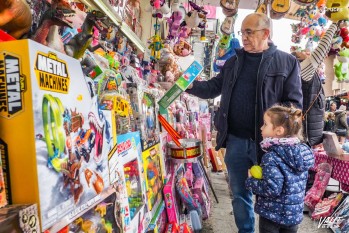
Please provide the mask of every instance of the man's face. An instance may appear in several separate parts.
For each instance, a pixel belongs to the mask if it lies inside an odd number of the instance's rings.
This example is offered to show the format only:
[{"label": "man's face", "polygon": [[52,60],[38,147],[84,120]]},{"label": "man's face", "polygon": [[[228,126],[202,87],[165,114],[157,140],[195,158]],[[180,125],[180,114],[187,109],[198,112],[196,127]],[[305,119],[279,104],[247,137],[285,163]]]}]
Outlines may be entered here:
[{"label": "man's face", "polygon": [[256,53],[261,52],[267,48],[264,47],[268,40],[269,33],[269,29],[265,28],[261,26],[257,27],[258,25],[257,21],[259,17],[252,16],[248,16],[250,17],[245,18],[242,24],[241,30],[241,34],[243,46],[245,51],[252,53]]}]

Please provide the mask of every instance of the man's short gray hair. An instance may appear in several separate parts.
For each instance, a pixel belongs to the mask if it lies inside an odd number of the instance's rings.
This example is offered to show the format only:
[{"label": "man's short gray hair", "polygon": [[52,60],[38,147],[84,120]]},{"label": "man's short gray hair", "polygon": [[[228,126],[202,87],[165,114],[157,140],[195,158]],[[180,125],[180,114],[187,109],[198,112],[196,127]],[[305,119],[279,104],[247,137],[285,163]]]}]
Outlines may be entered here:
[{"label": "man's short gray hair", "polygon": [[258,17],[257,24],[258,22],[257,27],[260,28],[266,28],[271,30],[271,20],[266,14],[260,13],[253,13]]}]

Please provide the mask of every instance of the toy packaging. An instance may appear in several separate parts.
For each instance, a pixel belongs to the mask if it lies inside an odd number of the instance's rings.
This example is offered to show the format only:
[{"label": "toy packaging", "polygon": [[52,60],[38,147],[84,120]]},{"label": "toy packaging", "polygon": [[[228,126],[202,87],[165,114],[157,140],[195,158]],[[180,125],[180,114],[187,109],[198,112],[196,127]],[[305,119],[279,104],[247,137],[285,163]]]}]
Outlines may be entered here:
[{"label": "toy packaging", "polygon": [[21,233],[25,232],[32,233],[36,233],[40,232],[40,225],[38,215],[37,204],[31,205],[9,205],[0,209],[0,233]]},{"label": "toy packaging", "polygon": [[174,222],[171,222],[167,224],[166,228],[165,233],[178,233],[179,231],[179,229],[178,224]]},{"label": "toy packaging", "polygon": [[345,198],[332,215],[332,220],[336,222],[331,222],[329,223],[327,222],[321,224],[330,224],[331,228],[334,233],[338,233],[347,232],[349,231],[349,198],[347,195]]},{"label": "toy packaging", "polygon": [[[63,232],[63,230],[66,232],[113,232],[117,233],[126,232],[125,219],[127,212],[127,210],[121,201],[124,197],[121,189],[120,191],[118,184],[113,187],[111,187],[106,191],[103,194],[97,204],[92,205],[89,210],[81,216],[75,219],[73,222],[62,229],[58,232]],[[50,232],[56,232],[58,229],[50,229]]]},{"label": "toy packaging", "polygon": [[[1,140],[7,147],[9,162],[9,168],[11,172],[11,191],[12,203],[37,203],[40,211],[41,226],[43,231],[64,219],[65,226],[88,208],[109,185],[108,154],[112,146],[110,132],[104,115],[98,107],[97,97],[87,84],[82,72],[79,61],[60,53],[53,52],[50,48],[29,40],[22,40],[0,43],[1,94],[8,96],[0,110]],[[24,193],[23,190],[32,190]]]},{"label": "toy packaging", "polygon": [[123,193],[121,200],[121,209],[123,209],[123,223],[125,232],[132,232],[137,231],[142,232],[142,229],[145,229],[151,220],[146,207],[146,194],[145,196],[146,185],[143,176],[144,176],[142,166],[143,168],[141,153],[140,137],[139,132],[132,132],[117,136],[118,145],[113,149],[109,155],[110,179],[119,183],[119,192]]},{"label": "toy packaging", "polygon": [[152,214],[150,215],[154,216],[156,210],[162,199],[162,195],[161,191],[163,187],[163,182],[164,178],[163,175],[164,163],[163,158],[160,153],[160,148],[159,144],[157,144],[142,153],[144,173],[145,178],[146,182],[146,194],[148,202],[148,209]]},{"label": "toy packaging", "polygon": [[[1,159],[0,160],[0,208],[6,205],[7,205],[7,200],[5,184],[4,178],[4,174],[3,172]],[[0,157],[1,158],[1,155]]]},{"label": "toy packaging", "polygon": [[201,72],[203,68],[197,61],[194,61],[183,74],[176,82],[165,94],[160,100],[158,105],[164,109],[165,109],[183,92],[188,88],[188,87],[196,78]]},{"label": "toy packaging", "polygon": [[127,92],[130,98],[135,124],[136,126],[135,131],[140,131],[141,135],[142,146],[142,150],[144,151],[151,147],[155,145],[160,142],[159,135],[159,128],[156,122],[156,107],[155,98],[150,92],[143,90],[135,83],[127,83]]},{"label": "toy packaging", "polygon": [[174,223],[179,224],[179,208],[177,204],[179,202],[177,202],[175,184],[175,178],[174,171],[173,173],[169,173],[171,174],[169,180],[168,178],[168,182],[164,185],[163,191],[165,204],[166,213],[167,211],[168,220],[170,223]]},{"label": "toy packaging", "polygon": [[161,233],[165,231],[167,221],[167,217],[165,207],[164,201],[162,201],[160,205],[159,205],[155,214],[147,229],[146,233]]}]

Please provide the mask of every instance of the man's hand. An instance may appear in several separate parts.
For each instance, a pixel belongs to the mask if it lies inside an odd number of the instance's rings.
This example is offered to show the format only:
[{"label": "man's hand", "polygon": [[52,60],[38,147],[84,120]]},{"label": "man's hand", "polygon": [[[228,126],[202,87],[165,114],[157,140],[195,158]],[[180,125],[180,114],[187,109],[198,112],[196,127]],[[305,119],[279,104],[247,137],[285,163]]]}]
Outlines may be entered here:
[{"label": "man's hand", "polygon": [[191,83],[188,87],[187,89],[191,89],[193,87],[193,83]]}]

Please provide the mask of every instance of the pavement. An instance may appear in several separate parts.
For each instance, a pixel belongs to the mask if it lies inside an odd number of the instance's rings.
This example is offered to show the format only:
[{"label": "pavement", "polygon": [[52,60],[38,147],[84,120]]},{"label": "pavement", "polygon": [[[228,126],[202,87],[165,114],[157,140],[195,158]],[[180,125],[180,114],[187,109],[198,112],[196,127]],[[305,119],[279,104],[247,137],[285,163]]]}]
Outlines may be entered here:
[{"label": "pavement", "polygon": [[[225,176],[224,172],[218,173],[208,172],[213,185],[215,192],[218,197],[219,203],[216,202],[212,193],[210,193],[211,201],[211,214],[209,218],[203,222],[203,226],[202,233],[238,233],[237,227],[236,227],[233,215],[231,214],[232,210],[231,199],[229,192],[228,185]],[[306,214],[304,214],[304,219],[299,228],[298,233],[328,233],[333,232],[329,229],[318,228],[318,222],[314,221]],[[259,233],[258,226],[258,215],[256,215],[255,233]]]}]

